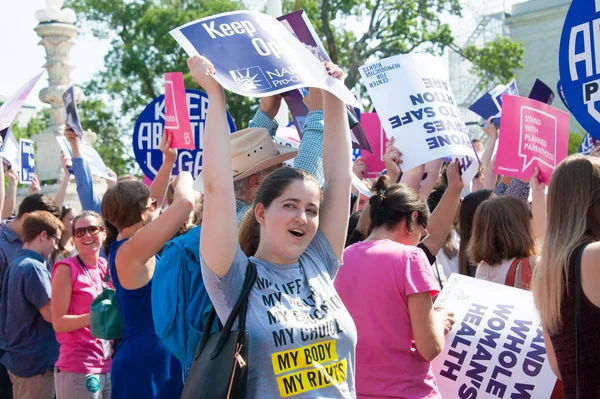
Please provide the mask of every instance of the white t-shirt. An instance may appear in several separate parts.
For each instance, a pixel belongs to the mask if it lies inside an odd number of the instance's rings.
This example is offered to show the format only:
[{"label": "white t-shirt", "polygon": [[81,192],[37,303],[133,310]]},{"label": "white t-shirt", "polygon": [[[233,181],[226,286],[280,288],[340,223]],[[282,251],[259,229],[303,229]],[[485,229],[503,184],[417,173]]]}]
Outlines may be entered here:
[{"label": "white t-shirt", "polygon": [[501,284],[505,284],[506,278],[511,265],[516,258],[512,258],[507,260],[502,261],[500,264],[491,266],[485,263],[478,266],[475,277],[481,279]]}]

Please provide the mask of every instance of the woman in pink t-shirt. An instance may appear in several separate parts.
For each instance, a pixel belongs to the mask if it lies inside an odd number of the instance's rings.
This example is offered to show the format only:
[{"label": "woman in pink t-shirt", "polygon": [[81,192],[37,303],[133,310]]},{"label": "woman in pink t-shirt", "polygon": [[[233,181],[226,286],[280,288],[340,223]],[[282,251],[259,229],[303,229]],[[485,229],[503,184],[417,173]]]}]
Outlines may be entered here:
[{"label": "woman in pink t-shirt", "polygon": [[430,363],[444,349],[444,332],[448,332],[454,322],[452,313],[433,307],[432,298],[440,290],[425,253],[415,246],[427,235],[428,213],[426,205],[415,190],[403,184],[388,185],[388,176],[381,176],[371,190],[375,193],[369,200],[372,232],[365,240],[348,247],[343,254],[343,264],[334,282],[335,288],[356,324],[358,335],[356,354],[356,390],[358,399],[378,397],[415,399],[430,398],[441,398]]},{"label": "woman in pink t-shirt", "polygon": [[100,257],[100,250],[106,237],[103,219],[96,212],[84,211],[73,220],[73,234],[75,245],[79,255],[59,261],[54,265],[52,273],[52,299],[51,303],[52,321],[60,347],[55,373],[55,388],[57,399],[71,399],[78,398],[109,399],[111,392],[110,377],[112,348],[110,342],[92,337],[90,333],[90,304],[103,291],[103,280],[107,273],[107,261]]}]

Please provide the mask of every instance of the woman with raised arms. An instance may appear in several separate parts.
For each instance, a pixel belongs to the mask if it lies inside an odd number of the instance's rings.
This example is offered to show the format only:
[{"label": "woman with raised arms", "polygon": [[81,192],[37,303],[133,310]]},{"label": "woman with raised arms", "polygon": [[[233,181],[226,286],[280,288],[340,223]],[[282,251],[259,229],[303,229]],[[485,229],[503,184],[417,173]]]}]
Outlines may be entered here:
[{"label": "woman with raised arms", "polygon": [[[310,101],[323,101],[324,123],[323,166],[325,181],[323,192],[312,176],[295,168],[280,168],[267,177],[260,187],[255,200],[240,229],[240,241],[238,234],[230,148],[223,89],[213,77],[214,68],[208,60],[195,55],[187,61],[194,80],[206,90],[210,99],[204,141],[204,216],[200,243],[201,265],[205,285],[219,317],[223,322],[227,319],[241,292],[249,260],[256,265],[258,278],[249,296],[246,326],[249,336],[247,397],[264,399],[285,397],[306,398],[324,397],[355,398],[354,375],[356,329],[348,312],[334,289],[333,280],[340,266],[348,221],[351,178],[351,140],[344,103],[329,92],[309,89]],[[324,66],[331,76],[342,79],[344,73],[336,66],[329,63]],[[249,153],[240,156],[254,156]]]}]

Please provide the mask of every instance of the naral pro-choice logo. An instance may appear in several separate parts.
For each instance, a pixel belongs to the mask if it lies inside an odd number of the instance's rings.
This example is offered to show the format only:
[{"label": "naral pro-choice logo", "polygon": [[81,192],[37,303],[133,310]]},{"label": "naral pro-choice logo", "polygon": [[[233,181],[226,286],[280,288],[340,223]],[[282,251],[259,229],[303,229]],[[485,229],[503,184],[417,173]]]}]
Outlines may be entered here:
[{"label": "naral pro-choice logo", "polygon": [[559,58],[560,80],[564,92],[564,96],[570,110],[584,129],[596,138],[600,138],[600,54],[598,50],[600,46],[600,0],[573,0],[566,17],[561,36]]},{"label": "naral pro-choice logo", "polygon": [[270,89],[272,87],[266,78],[259,66],[255,66],[246,68],[230,71],[229,72],[235,82],[242,90],[247,91]]}]

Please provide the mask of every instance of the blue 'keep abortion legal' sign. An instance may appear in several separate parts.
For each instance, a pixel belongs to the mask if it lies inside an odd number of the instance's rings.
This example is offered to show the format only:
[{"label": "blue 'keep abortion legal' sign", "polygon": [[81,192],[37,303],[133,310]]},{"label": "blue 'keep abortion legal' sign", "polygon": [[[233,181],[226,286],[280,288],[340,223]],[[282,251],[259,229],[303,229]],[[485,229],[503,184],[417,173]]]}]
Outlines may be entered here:
[{"label": "blue 'keep abortion legal' sign", "polygon": [[600,19],[600,0],[573,0],[565,20],[561,37],[559,58],[560,80],[564,94],[564,101],[568,103],[569,109],[584,129],[596,138],[600,140],[600,53],[596,50],[600,43],[600,33],[597,26]]},{"label": "blue 'keep abortion legal' sign", "polygon": [[[160,144],[163,134],[165,119],[165,106],[164,95],[161,95],[148,104],[137,119],[133,135],[133,149],[137,163],[147,177],[153,180],[163,162],[163,155],[160,149]],[[177,159],[172,172],[176,176],[181,171],[190,172],[195,179],[202,170],[202,154],[204,130],[209,101],[207,94],[198,90],[186,89],[186,99],[192,130],[197,148],[193,150],[179,150]],[[235,131],[235,126],[231,115],[226,113],[231,133]]]}]

